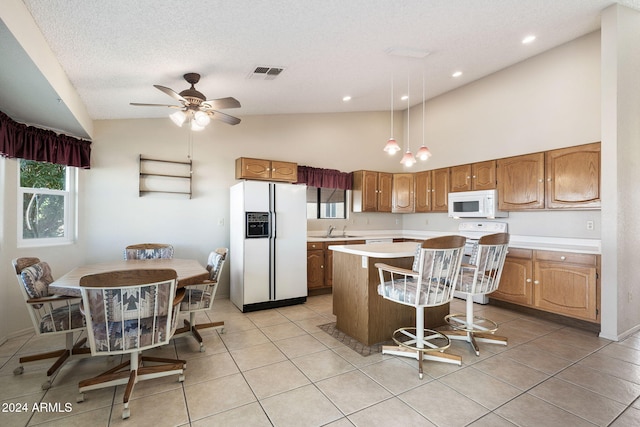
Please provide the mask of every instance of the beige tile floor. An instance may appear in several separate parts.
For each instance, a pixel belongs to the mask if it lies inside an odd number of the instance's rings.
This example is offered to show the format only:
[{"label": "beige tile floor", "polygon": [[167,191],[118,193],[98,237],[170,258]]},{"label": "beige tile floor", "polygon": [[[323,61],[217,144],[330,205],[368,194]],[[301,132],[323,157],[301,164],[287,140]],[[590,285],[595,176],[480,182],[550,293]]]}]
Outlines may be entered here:
[{"label": "beige tile floor", "polygon": [[[123,386],[87,393],[84,403],[76,403],[78,381],[100,372],[118,361],[119,357],[79,358],[62,369],[49,390],[41,390],[47,363],[28,363],[22,376],[12,375],[19,356],[59,345],[58,339],[40,338],[30,335],[12,339],[0,346],[0,426],[7,426],[199,426],[430,426],[640,426],[640,333],[621,342],[611,342],[586,332],[493,306],[478,306],[476,311],[500,322],[500,333],[510,338],[508,347],[481,343],[481,357],[474,356],[466,343],[455,341],[449,351],[463,356],[462,367],[434,362],[425,362],[425,378],[418,380],[416,360],[376,354],[364,358],[316,327],[334,320],[330,295],[311,297],[305,305],[242,314],[226,299],[217,299],[210,318],[227,322],[225,333],[205,330],[206,352],[201,353],[192,337],[179,337],[155,353],[188,359],[186,379],[182,384],[173,376],[136,384],[131,404],[131,419],[121,420]],[[60,410],[35,412],[32,405],[41,403],[58,404]],[[452,311],[463,311],[463,302],[454,299]]]}]

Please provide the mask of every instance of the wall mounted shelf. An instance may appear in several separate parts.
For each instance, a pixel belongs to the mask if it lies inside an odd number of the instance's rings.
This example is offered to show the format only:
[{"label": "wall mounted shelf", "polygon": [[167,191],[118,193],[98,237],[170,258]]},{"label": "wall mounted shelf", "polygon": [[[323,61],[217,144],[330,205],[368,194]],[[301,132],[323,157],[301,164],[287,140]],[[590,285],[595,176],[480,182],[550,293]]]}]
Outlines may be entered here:
[{"label": "wall mounted shelf", "polygon": [[139,197],[157,194],[162,194],[170,197],[191,198],[192,190],[191,182],[192,178],[192,164],[191,160],[185,161],[177,161],[151,158],[139,155]]}]

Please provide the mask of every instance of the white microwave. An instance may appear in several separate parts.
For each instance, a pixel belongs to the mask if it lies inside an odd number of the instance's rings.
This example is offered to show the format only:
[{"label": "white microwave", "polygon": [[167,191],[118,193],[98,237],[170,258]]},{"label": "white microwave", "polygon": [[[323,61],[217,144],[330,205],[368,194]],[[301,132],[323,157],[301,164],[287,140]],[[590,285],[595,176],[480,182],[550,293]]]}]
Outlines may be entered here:
[{"label": "white microwave", "polygon": [[485,190],[462,192],[454,192],[448,194],[448,216],[454,218],[487,218],[508,217],[508,212],[498,211],[498,203],[497,190]]}]

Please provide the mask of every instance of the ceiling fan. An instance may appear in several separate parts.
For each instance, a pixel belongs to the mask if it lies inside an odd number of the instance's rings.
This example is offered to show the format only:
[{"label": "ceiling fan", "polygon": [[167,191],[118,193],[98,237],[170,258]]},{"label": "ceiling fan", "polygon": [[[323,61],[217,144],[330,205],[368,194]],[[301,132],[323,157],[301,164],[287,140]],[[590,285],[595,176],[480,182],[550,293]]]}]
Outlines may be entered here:
[{"label": "ceiling fan", "polygon": [[231,125],[235,125],[240,123],[241,119],[218,111],[219,109],[238,108],[241,106],[239,101],[232,97],[207,100],[203,94],[195,89],[194,85],[200,81],[200,74],[194,73],[188,73],[183,76],[186,81],[191,84],[191,87],[178,93],[171,89],[160,85],[153,86],[181,103],[181,105],[157,104],[135,103],[130,103],[130,105],[137,106],[158,106],[179,109],[169,116],[179,127],[186,121],[191,123],[192,130],[201,130],[209,123],[210,119],[218,120]]}]

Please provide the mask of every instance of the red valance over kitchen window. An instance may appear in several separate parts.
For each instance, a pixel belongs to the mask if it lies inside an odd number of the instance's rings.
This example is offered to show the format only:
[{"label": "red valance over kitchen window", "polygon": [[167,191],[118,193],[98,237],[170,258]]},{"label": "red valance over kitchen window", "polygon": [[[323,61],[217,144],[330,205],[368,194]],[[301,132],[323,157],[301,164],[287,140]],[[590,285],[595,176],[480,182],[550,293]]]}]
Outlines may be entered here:
[{"label": "red valance over kitchen window", "polygon": [[90,169],[91,142],[64,135],[59,135],[52,131],[29,126],[16,122],[0,111],[0,155],[5,157],[25,159]]},{"label": "red valance over kitchen window", "polygon": [[297,183],[315,187],[326,188],[334,188],[346,190],[350,190],[352,187],[352,173],[347,173],[332,169],[327,169],[304,166],[298,166],[297,171],[298,181]]}]

